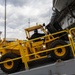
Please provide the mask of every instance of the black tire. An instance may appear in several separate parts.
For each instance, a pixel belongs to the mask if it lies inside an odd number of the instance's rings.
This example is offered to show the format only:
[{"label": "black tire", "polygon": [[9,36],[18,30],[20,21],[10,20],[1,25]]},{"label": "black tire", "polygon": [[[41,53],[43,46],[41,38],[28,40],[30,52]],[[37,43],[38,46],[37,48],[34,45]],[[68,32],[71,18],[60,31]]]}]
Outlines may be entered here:
[{"label": "black tire", "polygon": [[[18,65],[19,67],[19,62],[21,61],[18,60],[13,60],[15,61],[10,62],[12,61],[5,63],[1,64],[1,70],[2,70],[6,73],[10,74],[11,73],[15,73],[13,72],[17,71]],[[8,53],[4,54],[1,58],[1,62],[9,59],[13,59],[19,57],[14,53]],[[10,68],[10,66],[11,66],[11,67]],[[9,68],[8,69],[8,67],[9,67]]]},{"label": "black tire", "polygon": [[[56,60],[60,59],[63,60],[68,58],[70,51],[70,47],[64,47],[66,48],[58,49],[55,51],[53,49],[50,53],[51,57]],[[61,40],[57,40],[53,41],[50,45],[50,48],[54,48],[60,46],[66,45],[67,43],[65,41]],[[59,53],[60,53],[60,54],[59,55]]]}]

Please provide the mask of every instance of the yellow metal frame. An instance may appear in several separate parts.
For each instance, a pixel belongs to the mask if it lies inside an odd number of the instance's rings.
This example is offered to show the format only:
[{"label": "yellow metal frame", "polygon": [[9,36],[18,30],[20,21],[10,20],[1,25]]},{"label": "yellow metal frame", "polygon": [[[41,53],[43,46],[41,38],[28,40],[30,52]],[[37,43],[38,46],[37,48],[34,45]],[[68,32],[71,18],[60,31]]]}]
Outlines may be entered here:
[{"label": "yellow metal frame", "polygon": [[[40,53],[44,53],[45,52],[46,53],[52,50],[55,50],[59,48],[63,48],[69,46],[71,46],[73,54],[74,57],[75,55],[75,44],[73,39],[72,34],[72,30],[75,30],[75,28],[71,28],[70,30],[65,30],[52,34],[47,35],[43,37],[41,37],[31,40],[25,41],[27,42],[22,42],[18,40],[17,39],[18,46],[20,51],[21,57],[20,57],[13,59],[1,62],[0,63],[1,64],[11,61],[18,60],[18,59],[22,59],[22,60],[24,64],[26,69],[29,69],[28,62],[33,61],[39,59],[45,58],[48,56],[46,55],[41,57],[37,55]],[[45,43],[53,41],[57,39],[58,38],[60,37],[53,38],[52,36],[55,35],[62,33],[65,32],[66,32],[70,35],[72,36],[67,37],[69,38],[69,42],[71,42],[69,44],[57,47],[49,49],[48,49],[41,51],[36,52],[34,49],[35,48],[37,47],[35,45],[34,48],[32,48],[32,53],[28,54],[27,51],[27,49],[28,45],[30,49],[31,47],[30,41],[32,44],[33,42],[33,40],[44,38],[50,37],[51,35],[52,39],[48,39],[48,41],[41,42],[40,44],[45,44]],[[31,57],[32,55],[36,55],[35,56],[33,59],[29,59],[30,55]],[[25,47],[23,46],[24,44],[25,46]],[[26,44],[27,45],[25,45],[25,44]]]},{"label": "yellow metal frame", "polygon": [[72,31],[75,30],[75,28],[71,28],[69,31],[70,37],[69,36],[69,41],[70,41],[73,54],[75,57],[75,44],[72,34],[73,36]]},{"label": "yellow metal frame", "polygon": [[44,29],[42,25],[38,24],[40,25],[30,27],[25,29],[26,37],[28,40],[30,37],[30,33],[28,33],[36,29],[41,29],[46,35],[47,33],[45,29]]}]

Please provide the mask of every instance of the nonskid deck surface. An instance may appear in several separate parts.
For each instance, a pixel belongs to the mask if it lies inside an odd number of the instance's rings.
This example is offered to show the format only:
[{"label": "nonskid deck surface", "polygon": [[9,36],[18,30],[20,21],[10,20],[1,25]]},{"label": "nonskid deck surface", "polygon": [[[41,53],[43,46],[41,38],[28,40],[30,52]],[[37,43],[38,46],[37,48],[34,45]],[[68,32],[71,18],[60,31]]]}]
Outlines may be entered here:
[{"label": "nonskid deck surface", "polygon": [[[65,73],[65,75],[69,75],[75,74],[75,70],[74,72],[75,68],[75,65],[74,67],[75,63],[75,59],[71,59],[64,61],[56,62],[51,58],[45,58],[47,59],[37,60],[39,61],[30,62],[29,65],[30,66],[29,70],[25,70],[23,65],[21,69],[20,70],[20,71],[10,74],[9,75],[59,75],[60,74],[55,74],[57,73],[55,72],[63,73],[61,74],[60,75],[64,75]],[[0,75],[7,75],[9,74],[6,74],[2,71],[0,69]],[[49,74],[49,72],[51,73],[53,74]],[[73,71],[70,70],[71,68],[72,70]],[[71,72],[70,73],[70,71],[71,71]],[[68,73],[69,74],[67,74],[67,73]],[[71,73],[72,73],[73,74],[71,74]]]},{"label": "nonskid deck surface", "polygon": [[58,62],[56,62],[52,64],[49,64],[35,68],[28,70],[26,70],[18,72],[11,74],[8,75],[75,75],[75,59],[71,59],[69,60]]},{"label": "nonskid deck surface", "polygon": [[8,74],[4,73],[0,68],[0,75],[6,75]]}]

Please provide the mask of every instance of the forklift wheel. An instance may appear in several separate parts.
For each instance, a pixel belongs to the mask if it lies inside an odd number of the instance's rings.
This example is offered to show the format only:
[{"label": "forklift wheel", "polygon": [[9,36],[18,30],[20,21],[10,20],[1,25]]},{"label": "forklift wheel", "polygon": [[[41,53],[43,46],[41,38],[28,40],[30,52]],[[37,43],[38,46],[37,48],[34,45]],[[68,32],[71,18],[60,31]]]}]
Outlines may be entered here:
[{"label": "forklift wheel", "polygon": [[[52,58],[56,60],[61,59],[63,60],[68,58],[70,51],[70,47],[64,47],[62,48],[56,49],[51,51],[50,53]],[[50,45],[50,48],[53,48],[66,45],[67,43],[65,41],[61,40],[57,40],[53,41]]]},{"label": "forklift wheel", "polygon": [[[15,60],[13,61],[12,61],[1,64],[1,69],[5,72],[9,74],[10,73],[14,73],[17,69],[19,65],[20,60],[19,62],[19,60]],[[16,58],[19,57],[14,53],[7,53],[1,57],[1,62],[4,61]]]}]

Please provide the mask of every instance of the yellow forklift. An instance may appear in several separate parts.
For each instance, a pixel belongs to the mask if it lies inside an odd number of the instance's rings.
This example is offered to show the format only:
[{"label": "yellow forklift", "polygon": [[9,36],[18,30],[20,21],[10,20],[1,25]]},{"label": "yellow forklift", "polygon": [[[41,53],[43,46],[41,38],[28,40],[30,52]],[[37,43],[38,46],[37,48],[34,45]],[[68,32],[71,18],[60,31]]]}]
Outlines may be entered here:
[{"label": "yellow forklift", "polygon": [[[58,32],[53,34],[49,34],[46,30],[42,25],[38,25],[36,26],[30,27],[25,29],[26,37],[27,40],[20,40],[16,39],[18,40],[11,42],[3,42],[1,46],[0,44],[0,58],[1,56],[0,61],[1,61],[0,64],[1,64],[0,66],[3,71],[7,73],[12,73],[18,70],[19,64],[20,66],[20,61],[25,64],[26,69],[30,68],[29,67],[27,63],[31,61],[37,60],[39,59],[48,58],[49,55],[55,60],[61,59],[62,60],[68,59],[70,56],[71,54],[72,56],[72,51],[69,45],[58,36],[54,36],[60,34],[60,33],[64,33],[64,32],[68,33],[68,31],[66,30]],[[34,31],[38,32],[35,30],[39,30],[37,31],[42,32],[44,33],[38,33],[37,35],[33,34],[35,35],[31,35],[33,31]]]}]

